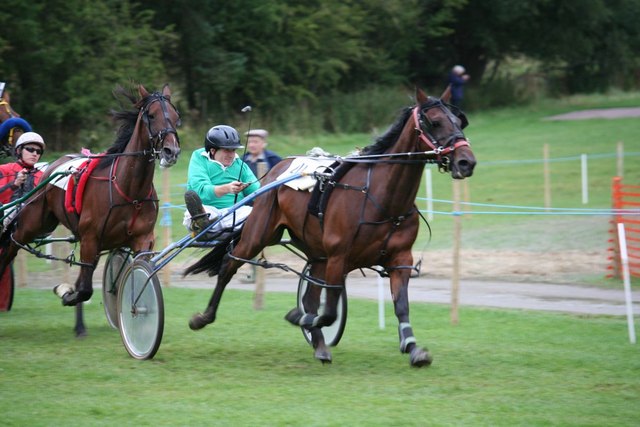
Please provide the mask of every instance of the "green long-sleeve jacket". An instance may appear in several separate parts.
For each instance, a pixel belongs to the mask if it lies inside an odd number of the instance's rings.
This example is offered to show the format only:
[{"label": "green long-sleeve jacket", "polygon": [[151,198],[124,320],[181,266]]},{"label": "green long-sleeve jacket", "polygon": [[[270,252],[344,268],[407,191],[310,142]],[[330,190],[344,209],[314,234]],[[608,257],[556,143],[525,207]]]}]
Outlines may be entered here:
[{"label": "green long-sleeve jacket", "polygon": [[[204,205],[209,205],[220,209],[231,207],[236,202],[259,189],[260,185],[255,176],[248,166],[238,156],[230,166],[225,168],[220,162],[210,159],[204,148],[193,151],[188,168],[187,189],[195,191],[200,197]],[[234,194],[229,193],[217,198],[214,192],[214,186],[224,185],[234,181],[239,181],[245,183],[252,183],[239,194],[237,200]]]}]

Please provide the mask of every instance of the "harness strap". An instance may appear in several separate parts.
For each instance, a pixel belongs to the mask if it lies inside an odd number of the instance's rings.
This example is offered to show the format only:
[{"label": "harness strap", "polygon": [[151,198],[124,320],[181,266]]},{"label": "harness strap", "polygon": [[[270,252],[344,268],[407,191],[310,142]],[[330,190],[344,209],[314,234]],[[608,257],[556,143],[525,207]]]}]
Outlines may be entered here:
[{"label": "harness strap", "polygon": [[437,142],[428,137],[429,134],[423,130],[420,124],[419,113],[420,107],[416,106],[413,110],[412,114],[414,119],[415,129],[418,134],[419,139],[423,141],[426,145],[436,152],[439,159],[441,155],[446,155],[452,152],[456,149],[462,146],[470,146],[470,145],[467,139],[460,139],[456,141],[453,145],[446,147],[442,147],[437,144]]}]

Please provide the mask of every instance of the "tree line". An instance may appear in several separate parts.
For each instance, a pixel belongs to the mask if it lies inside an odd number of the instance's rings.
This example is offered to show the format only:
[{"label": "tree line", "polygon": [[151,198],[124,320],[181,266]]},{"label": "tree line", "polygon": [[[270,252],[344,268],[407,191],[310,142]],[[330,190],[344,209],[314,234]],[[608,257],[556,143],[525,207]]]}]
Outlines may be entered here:
[{"label": "tree line", "polygon": [[171,1],[129,0],[4,0],[0,20],[0,81],[6,81],[15,108],[37,128],[54,135],[60,149],[90,142],[93,130],[104,128],[105,116],[115,104],[110,94],[116,84],[139,82],[154,90],[170,81],[184,116],[193,124],[228,120],[245,104],[256,106],[268,123],[283,123],[287,116],[310,110],[326,117],[319,124],[326,130],[360,130],[369,124],[336,125],[330,118],[332,103],[374,88],[423,86],[443,89],[449,69],[455,64],[463,64],[471,75],[470,87],[481,91],[496,79],[504,77],[505,63],[516,57],[538,64],[536,70],[554,83],[555,94],[601,91],[613,86],[628,89],[640,86],[640,2],[636,0],[355,0],[175,0]]}]

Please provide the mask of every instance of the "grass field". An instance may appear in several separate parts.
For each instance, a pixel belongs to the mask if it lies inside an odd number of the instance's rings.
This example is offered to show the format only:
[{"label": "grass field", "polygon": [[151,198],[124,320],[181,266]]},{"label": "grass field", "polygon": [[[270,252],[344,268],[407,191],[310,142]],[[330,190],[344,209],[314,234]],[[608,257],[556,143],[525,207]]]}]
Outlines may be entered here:
[{"label": "grass field", "polygon": [[[637,347],[628,343],[624,318],[580,316],[505,310],[461,309],[459,326],[450,325],[448,307],[426,304],[412,304],[412,322],[419,344],[430,347],[435,362],[430,368],[410,369],[407,356],[399,354],[396,327],[378,330],[376,302],[350,299],[348,326],[341,342],[333,351],[334,363],[322,366],[313,356],[299,329],[290,326],[281,318],[295,303],[292,294],[267,293],[264,311],[253,311],[250,292],[230,290],[226,294],[216,323],[196,333],[187,328],[187,318],[209,298],[209,290],[165,288],[166,323],[163,343],[154,360],[141,362],[128,357],[117,332],[109,328],[98,300],[86,307],[90,335],[81,341],[72,337],[69,313],[49,291],[20,288],[12,313],[0,313],[0,410],[3,426],[82,426],[105,425],[168,426],[396,426],[571,426],[632,426],[640,424],[636,398],[640,395],[640,360]],[[386,325],[397,324],[389,304]]]}]

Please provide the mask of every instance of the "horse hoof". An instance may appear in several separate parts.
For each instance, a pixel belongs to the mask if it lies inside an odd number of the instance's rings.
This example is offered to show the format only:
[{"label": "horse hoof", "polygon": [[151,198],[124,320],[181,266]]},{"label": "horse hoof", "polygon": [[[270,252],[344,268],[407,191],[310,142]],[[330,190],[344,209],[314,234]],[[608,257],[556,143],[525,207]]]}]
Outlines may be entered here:
[{"label": "horse hoof", "polygon": [[426,349],[415,347],[410,354],[410,366],[418,368],[428,366],[432,363],[433,359],[430,353]]},{"label": "horse hoof", "polygon": [[74,292],[66,292],[62,297],[62,305],[65,306],[74,306],[78,304],[79,303],[78,298],[78,294]]},{"label": "horse hoof", "polygon": [[208,324],[212,322],[208,322],[204,315],[200,313],[193,315],[189,322],[189,326],[191,330],[199,330],[203,328]]},{"label": "horse hoof", "polygon": [[332,356],[330,352],[326,351],[316,351],[314,355],[314,356],[317,360],[321,361],[323,365],[327,363],[331,364],[332,362]]},{"label": "horse hoof", "polygon": [[300,326],[300,321],[303,315],[302,311],[297,307],[291,310],[286,314],[284,318],[293,325],[296,326]]},{"label": "horse hoof", "polygon": [[84,339],[88,335],[86,330],[81,330],[83,331],[76,331],[75,335],[77,339]]}]

